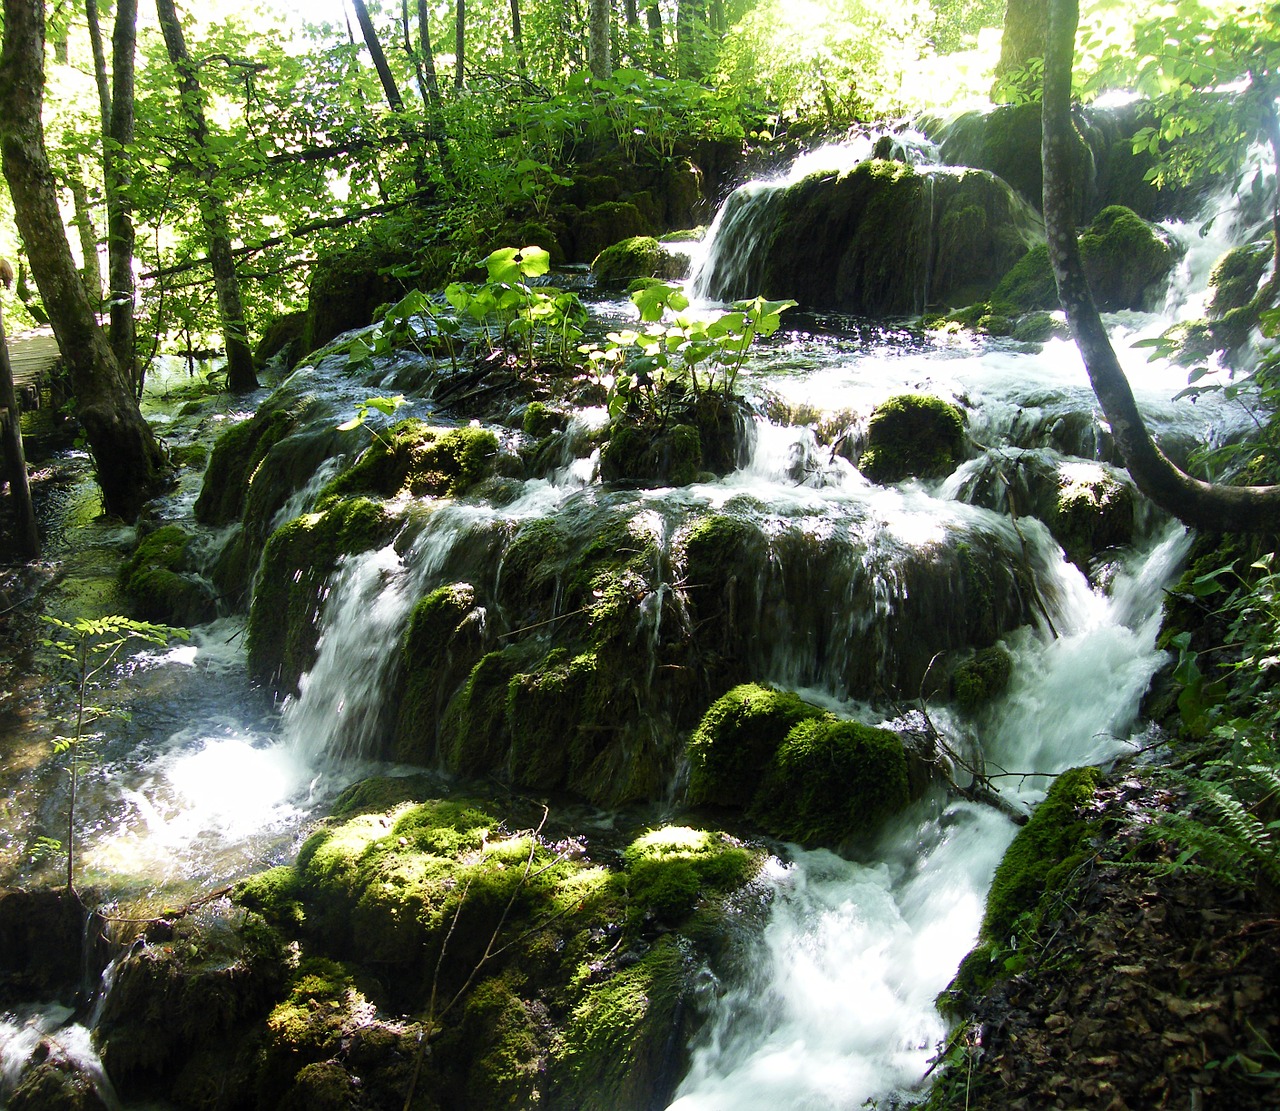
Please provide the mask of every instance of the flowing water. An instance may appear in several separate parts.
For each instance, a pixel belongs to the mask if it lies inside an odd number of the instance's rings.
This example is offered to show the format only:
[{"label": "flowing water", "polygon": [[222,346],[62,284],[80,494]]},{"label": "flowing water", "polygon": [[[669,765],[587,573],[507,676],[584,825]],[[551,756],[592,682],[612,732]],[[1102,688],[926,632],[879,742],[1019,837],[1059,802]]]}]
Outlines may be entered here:
[{"label": "flowing water", "polygon": [[[569,453],[554,478],[526,482],[501,505],[460,501],[432,514],[412,542],[349,559],[329,582],[317,660],[297,695],[278,710],[263,711],[244,676],[242,621],[226,618],[196,631],[193,641],[135,659],[121,689],[137,692],[138,715],[106,737],[102,761],[87,783],[84,871],[122,896],[201,890],[287,858],[337,789],[368,772],[385,734],[398,644],[414,601],[436,585],[473,576],[501,577],[503,547],[525,522],[552,514],[589,525],[602,513],[643,520],[665,554],[691,514],[743,506],[770,543],[770,573],[742,606],[743,641],[761,680],[788,686],[854,717],[878,724],[888,711],[849,697],[847,644],[879,629],[885,658],[904,653],[902,613],[921,603],[918,567],[940,564],[958,544],[982,545],[1001,561],[1024,561],[1035,579],[1035,617],[1004,639],[1015,661],[1012,687],[977,718],[962,721],[941,704],[929,711],[958,748],[981,752],[1009,800],[1030,806],[1056,771],[1130,752],[1140,739],[1139,700],[1163,657],[1155,647],[1162,593],[1190,544],[1185,532],[1150,511],[1141,517],[1138,539],[1090,583],[1037,520],[1012,521],[1001,481],[1024,461],[1092,466],[1106,443],[1075,347],[1059,339],[1032,350],[1007,342],[915,335],[853,321],[817,320],[774,337],[740,381],[771,408],[806,414],[803,425],[759,421],[749,463],[724,479],[675,490],[605,492],[593,478],[591,458]],[[868,1099],[916,1090],[946,1030],[932,1004],[975,939],[987,885],[1016,827],[996,810],[937,796],[921,801],[858,860],[782,846],[767,867],[768,905],[743,915],[741,935],[729,958],[706,973],[701,999],[707,1015],[672,1111],[856,1108]],[[819,444],[810,425],[842,412],[855,440],[876,402],[908,390],[956,400],[981,451],[944,482],[872,487],[841,454]],[[1118,350],[1156,431],[1175,453],[1240,432],[1248,418],[1220,401],[1172,403],[1185,372],[1148,360],[1131,342],[1155,334],[1200,296],[1217,248],[1207,250],[1189,230],[1172,228],[1193,247],[1164,313],[1113,317]],[[47,1010],[0,1018],[0,1102],[39,1038],[53,1032],[74,1053],[84,1030]],[[738,229],[719,225],[706,265],[742,268],[752,220],[767,216],[769,185],[736,202]],[[796,537],[818,538],[839,553],[819,584],[788,560]],[[679,615],[678,582],[660,581],[640,609],[652,638]],[[48,782],[16,775],[16,797],[35,814]],[[188,487],[160,510],[175,519],[188,515],[195,491]],[[305,510],[319,483],[297,490],[287,512]],[[94,543],[117,548],[128,539],[99,532]],[[805,597],[822,616],[797,621]],[[947,613],[945,598],[919,620]]]}]

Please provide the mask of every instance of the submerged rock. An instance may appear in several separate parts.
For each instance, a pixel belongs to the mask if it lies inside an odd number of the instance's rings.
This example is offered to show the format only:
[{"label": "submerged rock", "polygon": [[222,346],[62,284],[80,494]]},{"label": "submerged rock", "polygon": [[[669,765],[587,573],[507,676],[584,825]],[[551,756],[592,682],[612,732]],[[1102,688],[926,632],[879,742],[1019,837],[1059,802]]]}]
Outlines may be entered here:
[{"label": "submerged rock", "polygon": [[178,626],[189,626],[213,620],[218,614],[217,600],[211,584],[197,573],[197,563],[192,552],[193,534],[181,525],[171,524],[160,527],[143,538],[120,572],[121,584],[140,620]]}]

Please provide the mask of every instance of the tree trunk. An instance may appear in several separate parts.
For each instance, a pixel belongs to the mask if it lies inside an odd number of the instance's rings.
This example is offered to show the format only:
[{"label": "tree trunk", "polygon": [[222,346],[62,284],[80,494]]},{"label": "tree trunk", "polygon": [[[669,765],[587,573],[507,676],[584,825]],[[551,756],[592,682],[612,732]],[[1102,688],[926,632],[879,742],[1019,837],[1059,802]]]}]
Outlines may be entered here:
[{"label": "tree trunk", "polygon": [[705,0],[679,0],[677,8],[677,50],[678,72],[680,77],[695,80],[702,80],[703,49],[707,32]]},{"label": "tree trunk", "polygon": [[1015,87],[1031,96],[1037,91],[1034,82],[1016,82],[1016,76],[1024,71],[1030,60],[1045,57],[1048,9],[1043,0],[1008,0],[1003,25],[1000,56],[995,69],[997,91],[1011,79],[1015,79]]},{"label": "tree trunk", "polygon": [[662,16],[660,6],[657,2],[650,2],[647,6],[646,15],[653,52],[652,68],[656,74],[665,72],[663,61],[665,52]]},{"label": "tree trunk", "polygon": [[528,77],[528,69],[522,30],[521,12],[519,0],[509,0],[511,19],[512,39],[516,54],[518,72],[524,77]]},{"label": "tree trunk", "polygon": [[589,0],[589,60],[591,72],[596,79],[604,81],[612,78],[611,37],[612,7],[611,0]]},{"label": "tree trunk", "polygon": [[202,185],[200,204],[227,354],[228,388],[234,392],[245,392],[258,388],[258,383],[249,346],[231,247],[229,220],[218,187],[218,166],[208,146],[208,130],[203,107],[203,95],[194,64],[190,58],[173,0],[156,0],[157,13],[170,60],[176,72],[181,110],[193,148],[191,162]]},{"label": "tree trunk", "polygon": [[415,61],[419,59],[422,73],[423,96],[428,125],[434,134],[434,140],[443,175],[450,182],[456,177],[453,159],[445,126],[440,89],[429,25],[429,13],[427,0],[417,0],[417,14],[419,53],[414,53]]},{"label": "tree trunk", "polygon": [[1096,396],[1133,481],[1154,503],[1193,527],[1229,532],[1280,532],[1280,486],[1254,487],[1221,486],[1200,481],[1178,469],[1153,443],[1097,310],[1081,262],[1073,218],[1071,155],[1077,139],[1071,115],[1071,83],[1079,0],[1050,0],[1045,60],[1043,108],[1043,206],[1050,257],[1061,302]]},{"label": "tree trunk", "polygon": [[45,30],[41,0],[4,0],[4,34],[0,65],[0,150],[20,233],[62,353],[69,368],[77,418],[88,439],[107,510],[129,521],[136,517],[143,504],[166,485],[170,472],[164,453],[140,413],[130,385],[122,375],[86,295],[67,243],[45,145],[41,116],[44,75]]},{"label": "tree trunk", "polygon": [[[0,300],[0,456],[4,463],[14,510],[17,552],[24,560],[36,560],[39,556],[39,536],[31,498],[21,432],[20,411],[12,377],[3,318],[3,304]],[[0,258],[0,286],[7,289],[12,279],[8,262]]]},{"label": "tree trunk", "polygon": [[465,38],[466,16],[465,0],[456,0],[455,17],[455,88],[461,91],[464,87],[465,77]]},{"label": "tree trunk", "polygon": [[402,98],[373,25],[366,5],[363,0],[351,0],[362,35],[381,83],[390,108],[393,112],[403,113],[404,107]]},{"label": "tree trunk", "polygon": [[80,243],[82,258],[81,276],[91,303],[98,309],[102,300],[102,274],[98,253],[98,235],[93,223],[92,214],[87,189],[79,173],[69,176],[68,184],[73,200],[73,221]]}]

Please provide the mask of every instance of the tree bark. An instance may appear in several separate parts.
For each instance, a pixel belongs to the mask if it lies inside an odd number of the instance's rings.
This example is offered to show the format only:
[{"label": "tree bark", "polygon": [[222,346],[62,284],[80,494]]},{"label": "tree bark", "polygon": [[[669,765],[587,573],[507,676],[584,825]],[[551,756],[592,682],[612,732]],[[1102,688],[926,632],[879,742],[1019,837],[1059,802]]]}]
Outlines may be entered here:
[{"label": "tree bark", "polygon": [[373,25],[366,5],[363,0],[351,0],[361,31],[391,110],[397,113],[403,113],[404,107],[402,98]]},{"label": "tree bark", "polygon": [[156,0],[156,9],[170,60],[176,72],[181,112],[193,147],[192,162],[201,185],[200,208],[208,242],[208,250],[227,354],[228,386],[232,392],[245,392],[258,388],[258,383],[248,340],[230,240],[230,227],[226,209],[217,189],[218,165],[208,147],[208,131],[203,104],[204,99],[195,66],[190,57],[173,0]]},{"label": "tree bark", "polygon": [[1223,486],[1200,481],[1180,470],[1162,453],[1151,438],[1100,317],[1081,264],[1073,217],[1071,153],[1077,139],[1071,115],[1071,83],[1079,0],[1050,0],[1045,60],[1043,111],[1043,206],[1049,252],[1062,305],[1097,398],[1131,477],[1144,495],[1189,526],[1227,532],[1280,532],[1280,486]]},{"label": "tree bark", "polygon": [[[35,560],[40,556],[39,535],[31,498],[20,424],[20,410],[13,381],[7,346],[3,317],[3,305],[0,301],[0,455],[5,463],[16,526],[16,545],[18,553],[24,560]],[[12,275],[7,261],[0,259],[0,287],[8,288]]]},{"label": "tree bark", "polygon": [[49,166],[41,117],[44,77],[45,27],[41,0],[4,0],[4,34],[0,62],[0,151],[20,233],[71,378],[77,417],[88,439],[107,510],[129,521],[136,517],[144,502],[164,488],[171,473],[167,459],[141,414],[129,384],[122,375],[86,295],[68,245],[57,201],[55,182]]},{"label": "tree bark", "polygon": [[612,76],[611,41],[612,3],[608,0],[589,0],[589,60],[592,76],[599,80],[609,80]]},{"label": "tree bark", "polygon": [[94,226],[87,188],[78,172],[69,176],[68,183],[73,199],[74,224],[80,243],[82,258],[81,275],[91,302],[97,309],[102,303],[102,274],[98,253],[98,234]]},{"label": "tree bark", "polygon": [[646,16],[653,52],[652,67],[655,73],[665,72],[663,61],[665,53],[663,23],[660,5],[654,0],[647,4]]},{"label": "tree bark", "polygon": [[465,81],[465,43],[466,9],[465,0],[456,0],[455,17],[455,77],[454,82],[456,90],[463,90]]},{"label": "tree bark", "polygon": [[[1021,72],[1032,59],[1044,57],[1047,28],[1048,10],[1042,0],[1009,0],[1006,8],[1001,41],[1001,53],[995,69],[997,89],[1008,78]],[[1025,92],[1032,94],[1034,90],[1028,87]]]},{"label": "tree bark", "polygon": [[509,4],[511,16],[512,38],[516,54],[518,71],[523,77],[528,77],[528,70],[522,31],[521,10],[519,0],[509,0]]}]

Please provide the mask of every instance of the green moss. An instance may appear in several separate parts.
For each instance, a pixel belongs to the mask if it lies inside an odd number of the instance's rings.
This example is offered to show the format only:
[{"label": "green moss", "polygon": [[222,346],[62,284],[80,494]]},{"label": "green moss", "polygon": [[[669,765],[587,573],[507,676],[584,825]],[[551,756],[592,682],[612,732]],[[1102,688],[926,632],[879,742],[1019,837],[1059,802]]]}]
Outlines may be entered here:
[{"label": "green moss", "polygon": [[668,924],[675,923],[687,917],[702,898],[708,895],[722,895],[739,887],[758,872],[763,856],[723,833],[678,826],[665,826],[650,831],[630,843],[624,852],[627,889],[632,905],[632,914],[651,915]]},{"label": "green moss", "polygon": [[755,684],[745,684],[734,688],[717,700],[707,711],[688,743],[690,771],[688,798],[691,803],[741,808],[747,807],[775,753],[792,728],[801,721],[822,716],[824,711],[794,694]]},{"label": "green moss", "polygon": [[678,259],[662,246],[657,239],[649,236],[635,236],[615,243],[599,253],[591,263],[592,271],[598,285],[606,287],[623,285],[635,278],[677,279],[683,277],[685,268]]},{"label": "green moss", "polygon": [[549,1039],[545,1026],[536,1022],[525,1002],[515,994],[504,978],[492,978],[476,986],[469,996],[459,1022],[458,1041],[469,1062],[461,1083],[462,1103],[469,1111],[502,1111],[506,1109],[536,1106],[539,1102],[542,1075]]},{"label": "green moss", "polygon": [[698,428],[691,424],[679,424],[659,430],[620,418],[611,425],[609,438],[601,452],[601,475],[606,481],[647,487],[688,485],[694,481],[702,469],[702,444]]},{"label": "green moss", "polygon": [[229,427],[215,443],[199,496],[193,510],[198,522],[213,525],[228,525],[240,519],[244,511],[247,491],[255,473],[270,450],[298,427],[299,416],[287,399],[268,401],[250,420]]},{"label": "green moss", "polygon": [[910,394],[894,396],[877,406],[868,423],[867,445],[858,466],[866,476],[877,483],[895,482],[907,477],[938,478],[948,475],[963,457],[965,441],[964,420],[960,411],[952,404],[927,395]]},{"label": "green moss", "polygon": [[[1050,903],[1092,851],[1090,843],[1098,828],[1098,821],[1086,814],[1101,775],[1096,768],[1083,766],[1060,774],[1027,823],[1016,835],[995,873],[975,949],[967,956],[940,1003],[952,1011],[963,1007],[966,999],[979,992],[1003,974],[1016,969],[1019,960],[1012,940],[1018,933],[1033,933]],[[1014,963],[1006,969],[1003,959],[1008,958]]]},{"label": "green moss", "polygon": [[1264,275],[1273,255],[1272,243],[1265,240],[1232,248],[1215,263],[1209,281],[1213,292],[1209,305],[1211,319],[1220,320],[1231,311],[1249,307],[1256,297]]},{"label": "green moss", "polygon": [[971,711],[983,705],[1006,690],[1012,674],[1013,657],[1003,647],[993,646],[981,650],[957,668],[953,678],[953,693],[956,700],[963,708]]},{"label": "green moss", "polygon": [[1021,342],[1043,343],[1063,333],[1063,327],[1049,311],[1027,313],[1018,319],[1013,331],[1013,337]]},{"label": "green moss", "polygon": [[527,405],[521,421],[521,428],[525,434],[539,440],[564,428],[566,423],[564,415],[551,409],[540,401],[532,401]]},{"label": "green moss", "polygon": [[258,583],[251,606],[248,630],[248,651],[251,674],[280,690],[291,690],[314,661],[318,619],[326,582],[342,556],[370,550],[389,542],[396,525],[381,506],[362,497],[334,504],[325,512],[302,515],[276,529],[264,549]]},{"label": "green moss", "polygon": [[913,799],[913,771],[901,739],[892,732],[854,722],[822,717],[803,720],[794,726],[774,755],[752,803],[750,816],[775,836],[808,844],[834,845],[853,837],[863,838],[873,835],[886,820],[903,810]]},{"label": "green moss", "polygon": [[393,752],[397,761],[426,765],[434,762],[437,746],[437,725],[453,692],[478,661],[481,650],[479,634],[470,620],[476,611],[475,589],[468,583],[453,583],[438,588],[415,604],[401,646],[403,694],[399,697]]},{"label": "green moss", "polygon": [[416,497],[461,495],[492,474],[498,453],[497,439],[492,432],[470,426],[445,430],[432,427],[415,418],[409,418],[374,436],[369,446],[353,465],[326,486],[318,502],[322,507],[331,499],[358,494],[370,494],[388,498],[407,492]]},{"label": "green moss", "polygon": [[343,790],[334,801],[330,809],[331,816],[336,818],[374,812],[386,812],[406,802],[418,802],[433,794],[433,782],[426,776],[418,774],[405,776],[378,776],[360,781]]},{"label": "green moss", "polygon": [[165,525],[144,537],[130,558],[120,569],[120,582],[140,620],[183,626],[205,623],[217,616],[217,600],[209,583],[196,574],[191,552],[191,534],[180,525]]},{"label": "green moss", "polygon": [[473,667],[466,682],[449,703],[441,727],[441,751],[446,768],[465,774],[500,774],[506,770],[510,739],[507,718],[507,695],[511,680],[528,658],[529,649],[518,644],[483,656]]},{"label": "green moss", "polygon": [[194,442],[189,444],[175,446],[169,449],[170,459],[178,467],[199,470],[204,468],[208,462],[211,454],[210,448],[202,443]]},{"label": "green moss", "polygon": [[1132,487],[1099,466],[1083,469],[1073,468],[1060,474],[1058,493],[1047,523],[1053,535],[1063,547],[1068,559],[1087,572],[1091,559],[1105,549],[1130,543],[1134,536],[1136,507]]},{"label": "green moss", "polygon": [[509,684],[506,708],[511,737],[510,762],[512,780],[530,789],[547,790],[574,786],[611,735],[607,693],[596,653],[571,654],[563,649],[553,649],[533,672],[514,675]]},{"label": "green moss", "polygon": [[305,916],[301,902],[302,888],[301,880],[294,867],[283,865],[248,877],[238,882],[233,891],[233,899],[242,906],[259,913],[272,925],[291,930],[300,926]]},{"label": "green moss", "polygon": [[992,300],[1008,303],[1020,311],[1046,310],[1051,311],[1059,307],[1056,284],[1049,261],[1047,245],[1042,243],[1032,247],[1027,252],[998,283],[992,294]]},{"label": "green moss", "polygon": [[663,938],[637,963],[590,989],[584,999],[574,1008],[564,1032],[553,1048],[547,1071],[553,1104],[588,1111],[612,1111],[620,1107],[639,1107],[665,1103],[676,1078],[669,1059],[672,1045],[680,1045],[680,1004],[686,972],[684,958],[674,941]]},{"label": "green moss", "polygon": [[1081,257],[1098,307],[1104,310],[1149,308],[1174,266],[1175,258],[1173,249],[1155,227],[1124,206],[1113,205],[1102,209],[1079,238]]}]

